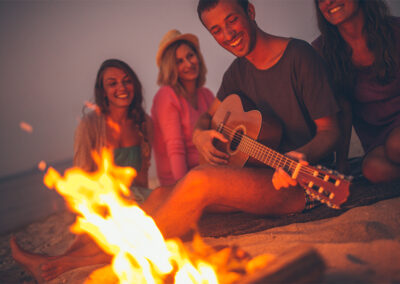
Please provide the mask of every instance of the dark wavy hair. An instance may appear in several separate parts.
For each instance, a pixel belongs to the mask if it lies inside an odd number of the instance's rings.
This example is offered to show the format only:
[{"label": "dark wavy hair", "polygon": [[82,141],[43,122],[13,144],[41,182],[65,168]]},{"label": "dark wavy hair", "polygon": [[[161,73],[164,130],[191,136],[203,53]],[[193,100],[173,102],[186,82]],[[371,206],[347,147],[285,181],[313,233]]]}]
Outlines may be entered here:
[{"label": "dark wavy hair", "polygon": [[117,59],[106,59],[101,65],[97,73],[95,84],[95,102],[98,107],[103,114],[107,114],[109,112],[108,105],[108,100],[106,97],[103,83],[103,79],[104,73],[106,69],[112,67],[117,68],[121,70],[127,74],[133,82],[134,90],[134,97],[131,103],[128,108],[128,116],[134,119],[141,129],[142,133],[146,133],[146,129],[142,129],[143,122],[146,120],[145,113],[143,106],[143,102],[142,85],[138,78],[136,74],[129,65],[122,61]]},{"label": "dark wavy hair", "polygon": [[[359,7],[362,11],[365,19],[364,28],[364,32],[367,36],[367,47],[373,53],[375,60],[372,66],[373,71],[378,82],[383,85],[389,83],[394,79],[398,60],[398,52],[396,49],[393,28],[393,17],[391,17],[388,7],[384,0],[358,0]],[[318,0],[315,0],[317,19],[322,41],[321,50],[323,56],[329,66],[335,89],[346,92],[350,91],[354,88],[355,80],[355,67],[351,62],[352,52],[350,47],[341,36],[336,26],[329,23],[322,14],[318,6]]]},{"label": "dark wavy hair", "polygon": [[[201,15],[205,10],[209,10],[215,7],[219,2],[219,0],[199,0],[197,8],[198,17],[202,23]],[[249,4],[248,0],[232,0],[230,1],[235,1],[242,7],[246,14],[247,14],[248,8],[248,4]]]}]

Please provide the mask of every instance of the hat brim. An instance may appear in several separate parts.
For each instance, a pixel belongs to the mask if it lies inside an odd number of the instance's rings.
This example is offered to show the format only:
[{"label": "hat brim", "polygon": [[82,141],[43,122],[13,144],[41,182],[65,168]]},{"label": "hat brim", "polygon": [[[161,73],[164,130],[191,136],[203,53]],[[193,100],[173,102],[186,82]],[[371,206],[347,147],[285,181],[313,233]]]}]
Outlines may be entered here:
[{"label": "hat brim", "polygon": [[157,66],[160,66],[161,61],[164,51],[172,44],[177,41],[181,40],[185,40],[191,43],[195,46],[197,50],[195,51],[199,52],[199,41],[197,37],[197,36],[187,33],[189,34],[183,34],[176,37],[162,44],[159,48],[156,56],[156,60]]}]

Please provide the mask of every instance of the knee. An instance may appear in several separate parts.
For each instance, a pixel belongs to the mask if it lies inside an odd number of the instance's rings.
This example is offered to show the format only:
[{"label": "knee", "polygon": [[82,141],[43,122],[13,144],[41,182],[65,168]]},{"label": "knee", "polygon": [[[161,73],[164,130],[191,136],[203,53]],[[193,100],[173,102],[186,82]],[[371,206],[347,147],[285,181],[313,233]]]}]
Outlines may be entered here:
[{"label": "knee", "polygon": [[208,184],[210,184],[209,180],[210,176],[208,167],[206,166],[198,166],[188,172],[181,182],[184,188],[185,187],[191,188],[193,187],[197,187],[201,189],[205,188]]},{"label": "knee", "polygon": [[400,163],[400,139],[395,139],[399,137],[393,137],[389,136],[385,144],[385,153],[389,160],[395,163]]},{"label": "knee", "polygon": [[379,159],[371,158],[367,158],[369,157],[365,158],[362,164],[362,173],[365,178],[369,181],[373,183],[377,183],[385,181],[385,175],[384,168],[385,168],[381,161]]}]

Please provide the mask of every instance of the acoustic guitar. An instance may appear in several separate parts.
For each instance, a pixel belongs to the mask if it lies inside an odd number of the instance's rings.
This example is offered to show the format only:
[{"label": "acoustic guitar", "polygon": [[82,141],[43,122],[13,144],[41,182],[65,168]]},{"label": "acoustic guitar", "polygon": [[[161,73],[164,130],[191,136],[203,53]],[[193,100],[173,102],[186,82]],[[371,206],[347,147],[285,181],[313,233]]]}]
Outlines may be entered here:
[{"label": "acoustic guitar", "polygon": [[349,195],[349,190],[351,178],[334,171],[321,166],[304,165],[299,162],[272,149],[279,146],[282,133],[281,127],[278,121],[272,117],[262,117],[261,113],[257,110],[245,111],[241,99],[238,95],[232,94],[222,101],[211,121],[211,127],[221,133],[227,138],[228,142],[224,143],[216,139],[213,141],[216,148],[230,154],[229,165],[238,167],[249,166],[265,165],[275,169],[279,167],[283,169],[293,178],[297,180],[298,184],[304,188],[307,194],[335,209],[339,209],[341,204],[345,202]]}]

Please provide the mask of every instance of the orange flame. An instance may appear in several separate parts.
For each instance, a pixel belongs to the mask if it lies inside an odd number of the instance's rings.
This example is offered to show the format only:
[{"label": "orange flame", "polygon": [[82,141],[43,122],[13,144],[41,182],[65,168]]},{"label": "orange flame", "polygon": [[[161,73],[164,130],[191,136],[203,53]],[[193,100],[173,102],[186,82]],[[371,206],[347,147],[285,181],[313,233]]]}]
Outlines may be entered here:
[{"label": "orange flame", "polygon": [[[65,199],[70,209],[78,215],[76,222],[70,229],[75,233],[88,233],[106,253],[113,255],[112,266],[113,272],[121,283],[160,283],[164,282],[187,283],[233,283],[239,281],[242,276],[264,267],[275,258],[271,255],[262,255],[252,259],[243,251],[236,247],[227,247],[218,251],[204,244],[200,237],[196,234],[192,244],[192,251],[188,251],[181,241],[172,239],[164,240],[153,219],[140,209],[135,202],[128,198],[130,193],[129,186],[136,175],[136,171],[131,168],[114,166],[111,151],[104,149],[101,157],[94,153],[93,157],[98,165],[98,172],[88,173],[78,168],[67,169],[63,178],[54,168],[49,168],[43,180],[47,187],[56,189]],[[106,274],[107,269],[98,269],[90,277],[98,275],[103,279],[102,275]],[[89,283],[97,283],[96,279],[88,278]]]},{"label": "orange flame", "polygon": [[94,155],[99,170],[94,173],[87,173],[78,168],[74,168],[67,170],[63,178],[54,168],[49,168],[43,180],[47,187],[56,189],[66,200],[70,209],[78,214],[77,222],[70,229],[76,233],[88,232],[98,244],[107,253],[114,256],[112,263],[113,270],[121,283],[162,283],[166,277],[173,275],[175,283],[218,283],[216,274],[211,266],[199,258],[191,261],[189,254],[180,242],[172,239],[165,241],[152,218],[139,208],[136,203],[125,198],[129,195],[129,186],[136,173],[133,168],[124,168],[113,165],[113,160],[111,152],[107,150],[102,150],[103,161],[98,155]]}]

